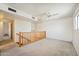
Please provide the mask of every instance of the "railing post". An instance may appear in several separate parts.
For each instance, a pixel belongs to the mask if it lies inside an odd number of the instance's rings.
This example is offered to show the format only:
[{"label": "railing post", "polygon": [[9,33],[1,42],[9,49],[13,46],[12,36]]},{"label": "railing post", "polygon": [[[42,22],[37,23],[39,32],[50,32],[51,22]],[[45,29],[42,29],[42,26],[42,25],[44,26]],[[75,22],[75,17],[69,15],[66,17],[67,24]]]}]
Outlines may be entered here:
[{"label": "railing post", "polygon": [[21,45],[23,45],[23,33],[22,32],[20,33],[21,37],[20,35],[21,39]]},{"label": "railing post", "polygon": [[[19,36],[19,46],[21,43],[21,36]],[[21,35],[21,32],[18,33]]]}]

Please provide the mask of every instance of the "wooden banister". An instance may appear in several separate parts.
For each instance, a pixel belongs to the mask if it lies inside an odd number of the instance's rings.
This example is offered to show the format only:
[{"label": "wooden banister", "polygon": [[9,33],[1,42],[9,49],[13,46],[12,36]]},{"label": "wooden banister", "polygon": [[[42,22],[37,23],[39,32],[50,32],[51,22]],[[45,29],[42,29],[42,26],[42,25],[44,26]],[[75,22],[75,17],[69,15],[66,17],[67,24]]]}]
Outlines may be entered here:
[{"label": "wooden banister", "polygon": [[18,32],[20,33],[16,33],[19,37],[19,43],[18,41],[19,46],[23,45],[24,42],[23,41],[24,39],[28,41],[28,43],[32,41],[30,40],[25,37],[24,37],[22,32]]},{"label": "wooden banister", "polygon": [[26,38],[27,37],[21,36],[21,35],[17,33],[17,35],[18,35],[23,38],[27,40],[28,41],[32,41]]},{"label": "wooden banister", "polygon": [[19,43],[18,41],[19,46],[20,46],[30,43],[40,40],[46,38],[46,32],[45,31],[41,31],[39,32],[22,32],[16,33],[19,37]]}]

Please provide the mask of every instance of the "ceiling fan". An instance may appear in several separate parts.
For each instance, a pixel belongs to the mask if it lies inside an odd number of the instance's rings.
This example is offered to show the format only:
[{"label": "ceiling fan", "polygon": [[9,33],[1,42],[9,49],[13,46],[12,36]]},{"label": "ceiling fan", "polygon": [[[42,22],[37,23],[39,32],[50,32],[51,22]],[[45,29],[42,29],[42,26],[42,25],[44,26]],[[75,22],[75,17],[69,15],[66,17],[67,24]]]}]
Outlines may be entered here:
[{"label": "ceiling fan", "polygon": [[58,15],[58,13],[53,13],[53,14],[48,12],[47,15],[47,17],[50,17]]}]

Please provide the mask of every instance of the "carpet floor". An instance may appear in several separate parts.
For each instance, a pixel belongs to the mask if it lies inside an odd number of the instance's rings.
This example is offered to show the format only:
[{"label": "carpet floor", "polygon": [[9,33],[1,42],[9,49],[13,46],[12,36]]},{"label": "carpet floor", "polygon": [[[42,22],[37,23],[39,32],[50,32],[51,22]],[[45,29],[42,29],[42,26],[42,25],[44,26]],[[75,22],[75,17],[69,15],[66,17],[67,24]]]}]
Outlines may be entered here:
[{"label": "carpet floor", "polygon": [[1,55],[4,56],[77,56],[77,54],[74,48],[72,43],[70,42],[63,41],[54,39],[47,38],[47,39],[40,40],[36,42],[26,45],[22,47],[19,47],[15,45],[12,45],[14,46],[6,50],[1,52]]}]

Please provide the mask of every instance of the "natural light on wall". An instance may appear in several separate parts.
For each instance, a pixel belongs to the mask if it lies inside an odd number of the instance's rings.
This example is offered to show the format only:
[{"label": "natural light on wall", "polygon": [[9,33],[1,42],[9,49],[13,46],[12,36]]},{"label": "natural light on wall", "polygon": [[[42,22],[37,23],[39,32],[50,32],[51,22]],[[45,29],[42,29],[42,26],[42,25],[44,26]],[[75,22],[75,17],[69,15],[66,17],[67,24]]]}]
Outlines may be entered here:
[{"label": "natural light on wall", "polygon": [[4,17],[4,16],[1,12],[0,15],[0,22],[2,22],[2,21]]},{"label": "natural light on wall", "polygon": [[75,18],[74,25],[75,23],[75,28],[78,32],[79,30],[79,16],[78,14]]}]

